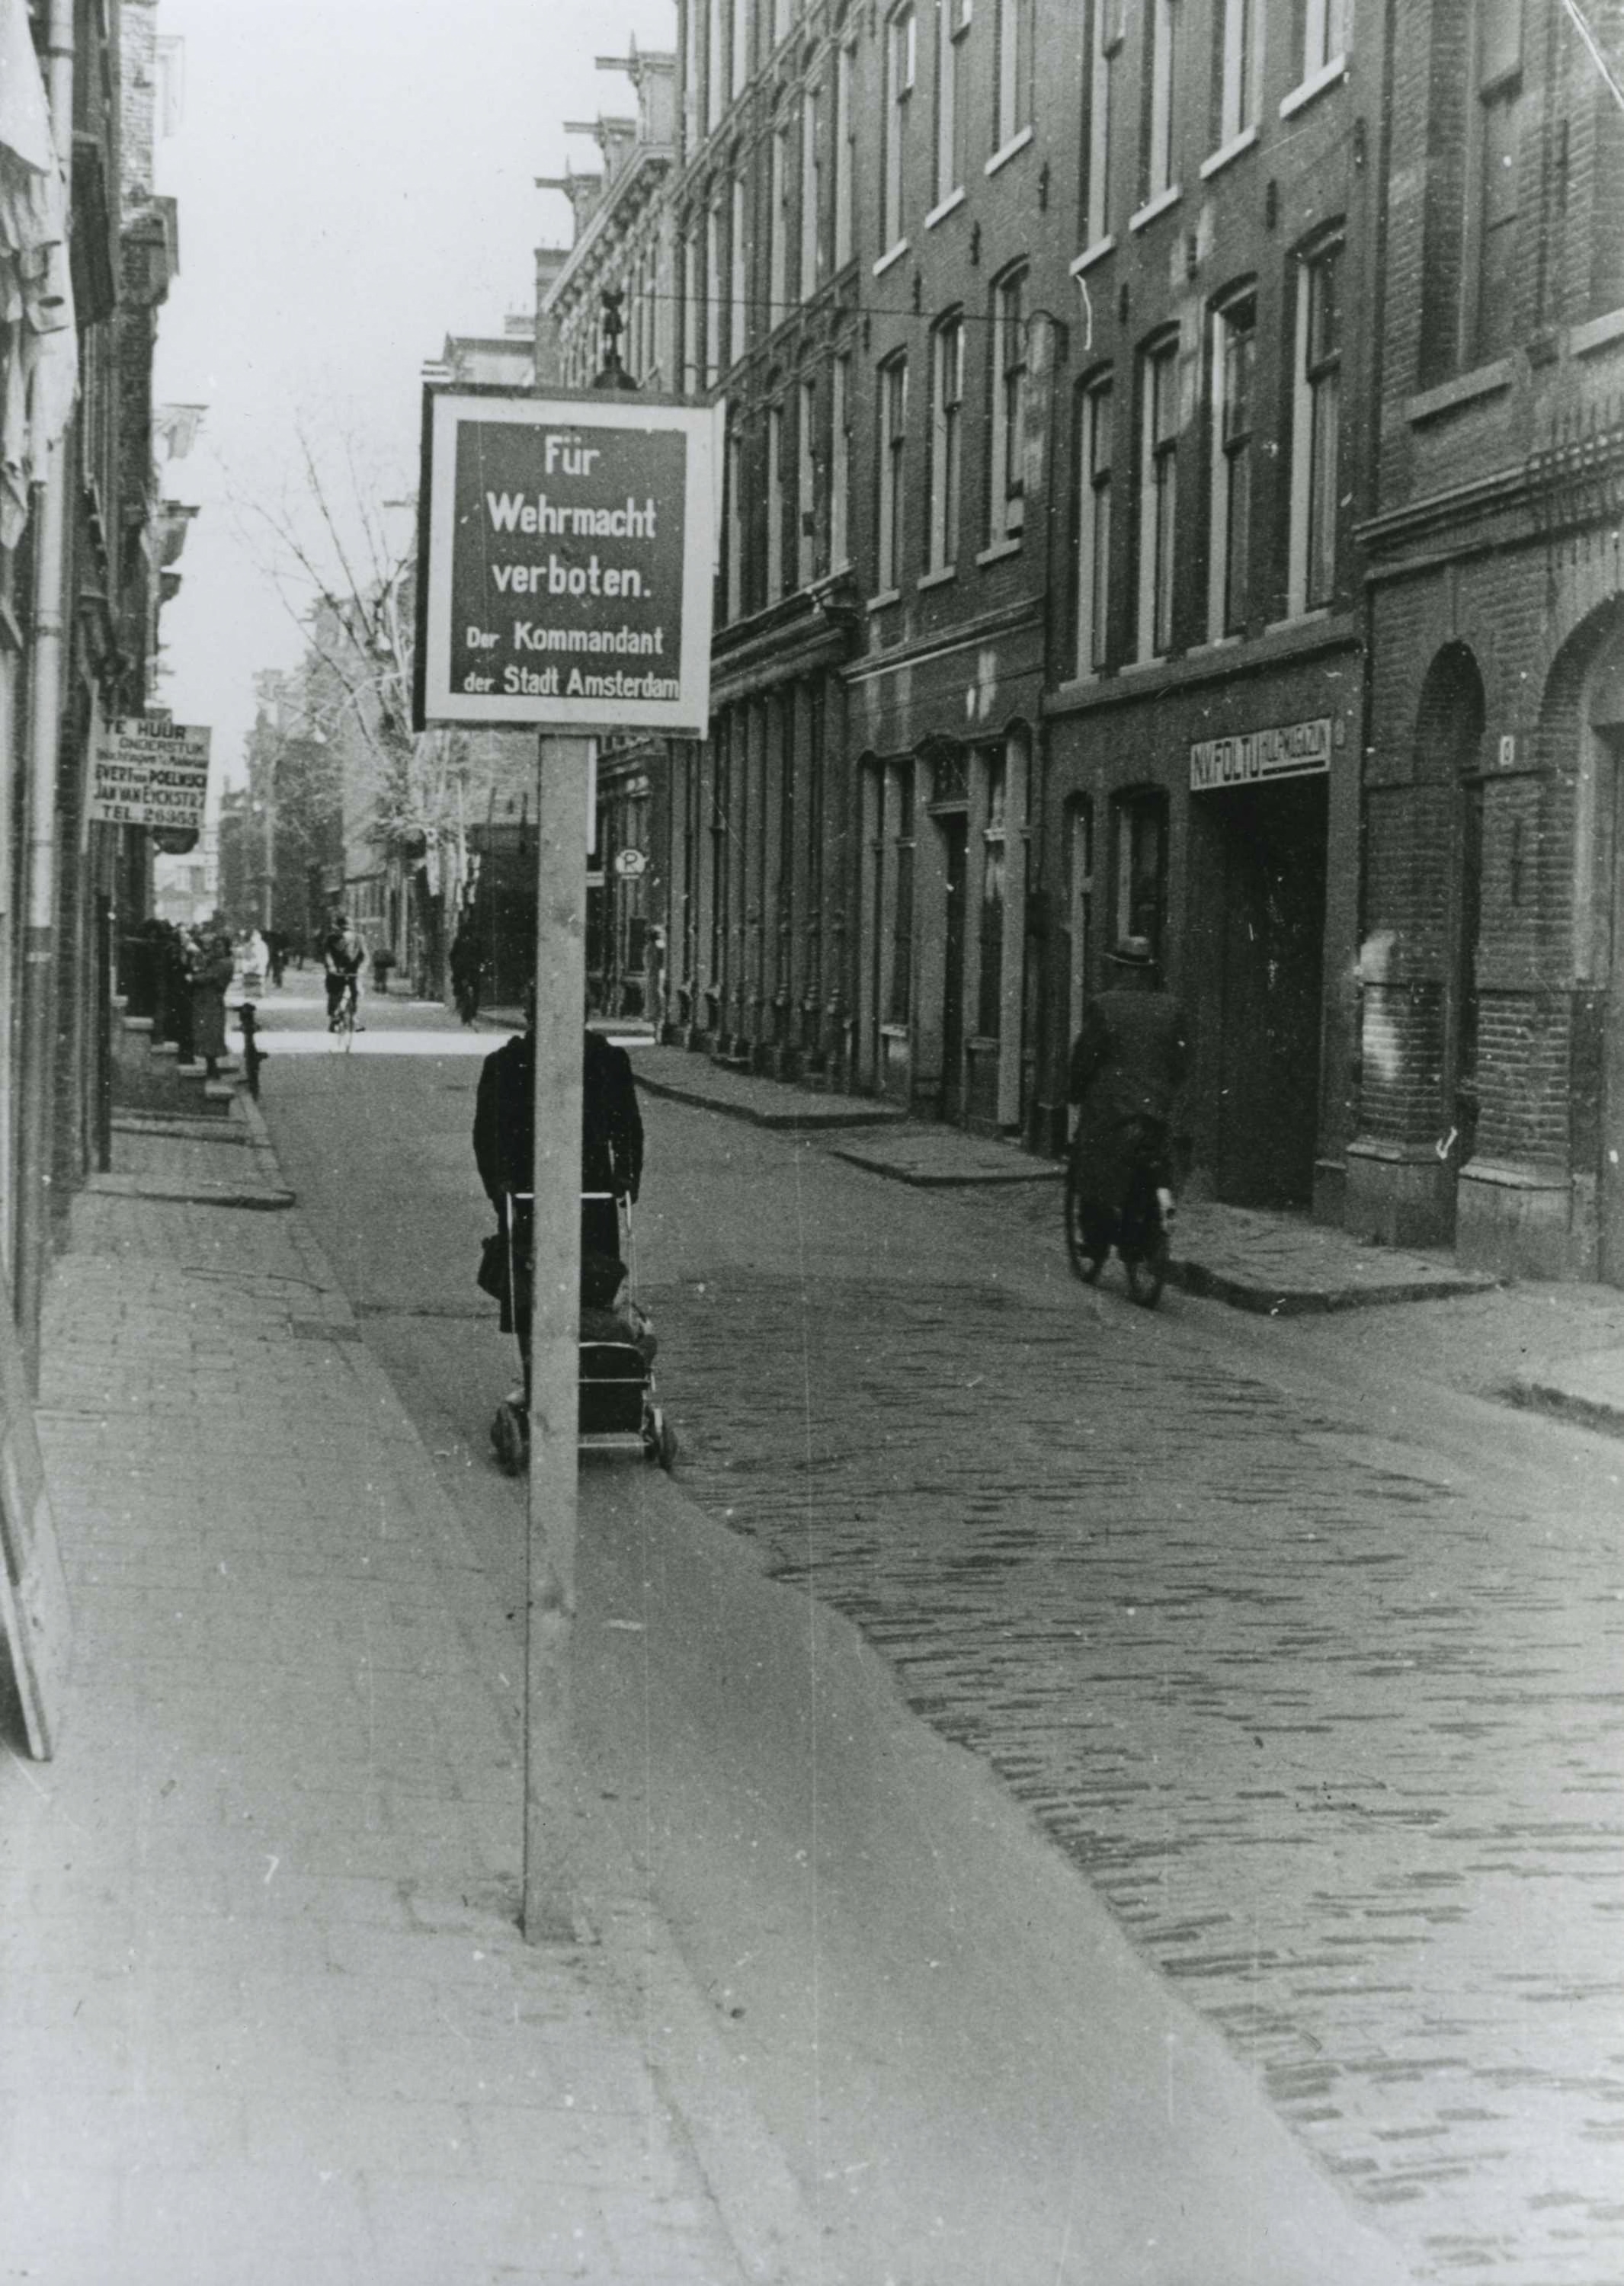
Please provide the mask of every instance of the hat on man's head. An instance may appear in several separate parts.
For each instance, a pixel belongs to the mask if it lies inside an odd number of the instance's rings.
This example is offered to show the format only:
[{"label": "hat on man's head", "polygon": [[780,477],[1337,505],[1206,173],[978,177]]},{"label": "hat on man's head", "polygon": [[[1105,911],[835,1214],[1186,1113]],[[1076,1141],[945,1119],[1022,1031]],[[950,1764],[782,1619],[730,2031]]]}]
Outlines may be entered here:
[{"label": "hat on man's head", "polygon": [[1155,966],[1155,954],[1149,939],[1142,935],[1128,935],[1120,939],[1106,958],[1121,966],[1137,968],[1146,968]]}]

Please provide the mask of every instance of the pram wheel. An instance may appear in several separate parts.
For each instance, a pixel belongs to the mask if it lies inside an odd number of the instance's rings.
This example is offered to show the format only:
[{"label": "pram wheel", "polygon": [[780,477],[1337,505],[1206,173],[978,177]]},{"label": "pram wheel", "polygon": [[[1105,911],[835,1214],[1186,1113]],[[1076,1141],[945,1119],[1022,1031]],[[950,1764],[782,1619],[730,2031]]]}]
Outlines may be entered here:
[{"label": "pram wheel", "polygon": [[505,1399],[498,1407],[491,1425],[491,1442],[499,1465],[509,1475],[518,1475],[527,1464],[529,1454],[529,1423],[522,1407],[510,1399]]},{"label": "pram wheel", "polygon": [[1170,1251],[1166,1233],[1158,1226],[1145,1255],[1125,1255],[1123,1258],[1131,1297],[1147,1310],[1155,1308],[1161,1297],[1167,1273]]},{"label": "pram wheel", "polygon": [[674,1466],[679,1451],[677,1436],[658,1405],[648,1407],[645,1415],[643,1431],[644,1458],[650,1462],[656,1462],[669,1474]]}]

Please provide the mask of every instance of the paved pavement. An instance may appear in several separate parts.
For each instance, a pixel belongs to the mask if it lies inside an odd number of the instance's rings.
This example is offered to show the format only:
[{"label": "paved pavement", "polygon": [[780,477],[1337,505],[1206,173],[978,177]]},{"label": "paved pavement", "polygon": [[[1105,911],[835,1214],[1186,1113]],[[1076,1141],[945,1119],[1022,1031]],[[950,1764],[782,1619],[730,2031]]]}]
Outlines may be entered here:
[{"label": "paved pavement", "polygon": [[[653,1114],[651,1158],[682,1201],[680,1224],[644,1238],[662,1329],[662,1384],[684,1441],[684,1486],[757,1547],[764,1566],[847,1612],[890,1659],[910,1706],[989,1763],[1111,1905],[1139,1946],[1233,2044],[1308,2148],[1385,2223],[1420,2274],[1505,2286],[1596,2286],[1624,2275],[1623,1821],[1624,1597],[1617,1570],[1618,1473],[1612,1448],[1443,1392],[1451,1310],[1544,1310],[1569,1336],[1581,1318],[1539,1297],[1479,1296],[1271,1325],[1172,1296],[1155,1319],[1067,1279],[1052,1203],[1012,1192],[914,1193],[856,1172],[823,1148],[673,1107]],[[1384,1328],[1409,1317],[1416,1349],[1384,1363]]]},{"label": "paved pavement", "polygon": [[57,2286],[545,2286],[569,2278],[694,2286],[802,2277],[795,2198],[765,2161],[729,2182],[726,2153],[701,2158],[655,2059],[663,2046],[703,2053],[709,2031],[602,1821],[577,1809],[603,1914],[590,1942],[531,1949],[516,1930],[520,1835],[515,1637],[435,1482],[433,1470],[300,1218],[153,1195],[166,1161],[178,1189],[195,1183],[197,1153],[235,1161],[252,1153],[147,1127],[128,1189],[83,1194],[49,1291],[40,1424],[75,1609],[76,1666],[59,1757],[37,1767],[7,1753],[0,1784],[0,2276]]}]

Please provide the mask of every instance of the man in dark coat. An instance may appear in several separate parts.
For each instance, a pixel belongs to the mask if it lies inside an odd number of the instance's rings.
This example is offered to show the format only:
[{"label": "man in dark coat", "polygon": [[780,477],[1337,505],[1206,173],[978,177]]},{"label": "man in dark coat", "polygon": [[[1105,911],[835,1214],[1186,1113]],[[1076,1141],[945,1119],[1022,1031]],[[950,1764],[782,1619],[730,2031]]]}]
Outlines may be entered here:
[{"label": "man in dark coat", "polygon": [[1112,986],[1088,1004],[1070,1058],[1068,1100],[1080,1107],[1073,1147],[1081,1173],[1083,1251],[1099,1262],[1108,1253],[1136,1170],[1148,1175],[1154,1186],[1171,1184],[1171,1123],[1188,1058],[1184,1010],[1162,988],[1148,939],[1130,936],[1109,957],[1117,974]]},{"label": "man in dark coat", "polygon": [[[581,1191],[610,1194],[582,1204],[582,1254],[618,1257],[619,1249],[618,1200],[638,1195],[643,1157],[643,1136],[629,1055],[589,1030],[584,1042]],[[508,1193],[532,1191],[534,1177],[534,1108],[533,991],[526,999],[526,1029],[484,1060],[477,1095],[473,1144],[480,1179],[501,1221]],[[508,1293],[505,1259],[501,1270],[502,1329],[516,1330],[524,1363],[527,1403],[532,1299],[530,1209],[522,1204],[513,1218],[514,1289]]]}]

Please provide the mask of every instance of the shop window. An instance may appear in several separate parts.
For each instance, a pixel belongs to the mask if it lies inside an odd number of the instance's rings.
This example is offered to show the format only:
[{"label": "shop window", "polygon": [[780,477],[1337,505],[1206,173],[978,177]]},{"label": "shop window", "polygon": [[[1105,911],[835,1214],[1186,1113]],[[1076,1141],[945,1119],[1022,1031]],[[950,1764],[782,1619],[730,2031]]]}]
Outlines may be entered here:
[{"label": "shop window", "polygon": [[1171,647],[1178,514],[1179,343],[1177,335],[1160,339],[1142,354],[1140,364],[1141,448],[1139,470],[1138,656],[1143,659],[1164,654]]},{"label": "shop window", "polygon": [[959,508],[965,327],[961,313],[955,312],[940,321],[932,334],[931,421],[928,439],[930,460],[928,480],[929,510],[926,568],[930,572],[947,569],[955,560]]},{"label": "shop window", "polygon": [[905,356],[897,356],[881,367],[879,375],[881,423],[878,528],[878,573],[880,592],[893,593],[898,586],[905,516],[905,461],[908,368]]},{"label": "shop window", "polygon": [[1211,493],[1210,526],[1209,635],[1243,632],[1249,610],[1251,550],[1253,461],[1253,388],[1257,327],[1256,295],[1250,288],[1224,303],[1213,314],[1210,357]]},{"label": "shop window", "polygon": [[1079,677],[1088,676],[1108,660],[1112,522],[1113,386],[1108,374],[1085,385],[1080,395],[1077,456],[1078,481],[1078,540],[1076,669]]},{"label": "shop window", "polygon": [[1006,797],[1007,776],[1005,759],[1000,755],[987,759],[987,819],[982,836],[982,859],[979,932],[980,946],[977,1029],[979,1037],[989,1039],[1000,1037],[1002,1018],[1005,914],[1006,894],[1007,840]]},{"label": "shop window", "polygon": [[1162,960],[1165,932],[1168,808],[1166,794],[1156,789],[1123,793],[1115,800],[1113,820],[1115,841],[1112,926],[1115,944],[1132,936],[1147,939],[1158,963]]},{"label": "shop window", "polygon": [[906,186],[909,126],[916,70],[917,18],[911,4],[889,18],[886,31],[886,101],[884,124],[881,235],[882,248],[887,250],[902,240],[903,205]]},{"label": "shop window", "polygon": [[989,530],[989,543],[1018,537],[1023,528],[1028,358],[1024,303],[1027,273],[1022,270],[1000,281],[994,288],[992,336],[992,408]]},{"label": "shop window", "polygon": [[1322,243],[1298,261],[1292,449],[1289,608],[1293,616],[1329,603],[1335,592],[1339,564],[1342,242],[1338,239]]}]

